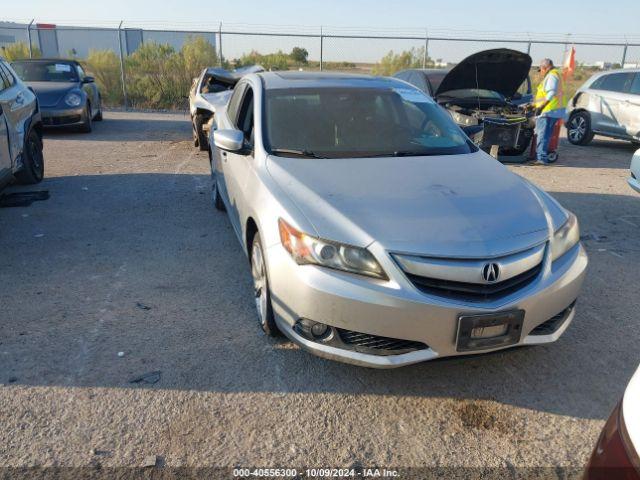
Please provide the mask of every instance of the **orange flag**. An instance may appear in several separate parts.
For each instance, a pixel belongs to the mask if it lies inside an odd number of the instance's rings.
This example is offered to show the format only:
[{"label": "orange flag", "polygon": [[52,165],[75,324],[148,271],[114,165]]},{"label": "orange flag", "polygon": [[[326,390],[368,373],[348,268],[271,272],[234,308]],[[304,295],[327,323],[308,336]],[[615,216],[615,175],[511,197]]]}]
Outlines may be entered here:
[{"label": "orange flag", "polygon": [[575,47],[571,47],[568,55],[565,60],[563,68],[563,77],[565,81],[573,75],[575,71],[576,66],[575,57],[576,52]]}]

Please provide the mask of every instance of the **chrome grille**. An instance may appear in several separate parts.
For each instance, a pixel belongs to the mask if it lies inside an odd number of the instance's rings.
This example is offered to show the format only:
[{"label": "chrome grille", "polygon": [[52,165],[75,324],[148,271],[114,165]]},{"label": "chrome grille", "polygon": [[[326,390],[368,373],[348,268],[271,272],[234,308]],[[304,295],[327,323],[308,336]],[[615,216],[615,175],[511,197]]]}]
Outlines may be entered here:
[{"label": "chrome grille", "polygon": [[[540,244],[526,250],[502,257],[485,259],[435,258],[394,254],[393,256],[410,281],[421,291],[425,293],[457,300],[478,302],[491,301],[507,296],[521,289],[525,288],[537,279],[543,269],[546,244]],[[498,276],[498,282],[484,276],[485,271],[488,266],[496,266],[493,270]]]},{"label": "chrome grille", "polygon": [[418,276],[407,273],[408,278],[417,288],[426,293],[462,300],[477,301],[491,301],[511,294],[531,284],[538,276],[542,268],[542,264],[539,265],[517,276],[502,282],[490,284],[482,284],[451,281]]}]

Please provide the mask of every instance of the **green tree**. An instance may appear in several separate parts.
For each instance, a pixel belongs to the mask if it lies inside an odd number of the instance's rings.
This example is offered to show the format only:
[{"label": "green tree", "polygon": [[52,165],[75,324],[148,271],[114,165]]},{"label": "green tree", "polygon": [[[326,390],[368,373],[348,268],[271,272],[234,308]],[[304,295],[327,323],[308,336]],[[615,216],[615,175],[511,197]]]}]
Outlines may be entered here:
[{"label": "green tree", "polygon": [[[29,51],[27,42],[16,42],[2,47],[2,54],[7,61],[11,61],[29,58]],[[41,54],[40,50],[36,47],[32,47],[32,54],[33,58],[40,58]]]},{"label": "green tree", "polygon": [[308,61],[309,52],[304,48],[298,47],[294,47],[290,53],[290,57],[292,61],[298,64],[302,64],[307,65]]},{"label": "green tree", "polygon": [[[376,75],[388,76],[402,70],[416,68],[422,68],[424,61],[425,51],[425,47],[421,47],[419,48],[412,48],[397,54],[393,51],[389,51],[372,69],[372,73]],[[426,61],[426,66],[433,66],[433,61],[427,56]]]}]

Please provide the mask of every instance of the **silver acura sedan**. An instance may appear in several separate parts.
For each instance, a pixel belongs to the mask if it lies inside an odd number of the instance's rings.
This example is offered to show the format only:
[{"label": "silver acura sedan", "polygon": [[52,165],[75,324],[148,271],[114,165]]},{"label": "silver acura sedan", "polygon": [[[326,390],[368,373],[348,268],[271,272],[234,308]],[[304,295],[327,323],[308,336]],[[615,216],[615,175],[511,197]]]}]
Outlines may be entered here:
[{"label": "silver acura sedan", "polygon": [[475,147],[446,112],[423,93],[401,80],[348,75],[291,72],[254,74],[240,80],[227,106],[218,112],[210,138],[214,205],[227,212],[237,235],[249,257],[259,321],[267,335],[286,334],[294,343],[322,357],[370,367],[396,367],[441,357],[473,354],[523,345],[545,344],[556,341],[571,323],[588,260],[581,243],[577,219],[550,196]]}]

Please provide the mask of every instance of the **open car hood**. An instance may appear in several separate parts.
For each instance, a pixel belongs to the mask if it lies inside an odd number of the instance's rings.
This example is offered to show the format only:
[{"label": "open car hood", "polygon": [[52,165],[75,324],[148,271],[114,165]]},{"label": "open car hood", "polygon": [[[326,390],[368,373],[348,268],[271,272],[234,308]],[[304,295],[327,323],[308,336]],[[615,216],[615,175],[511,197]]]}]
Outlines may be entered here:
[{"label": "open car hood", "polygon": [[483,51],[469,56],[452,69],[444,78],[435,94],[437,97],[449,91],[471,89],[478,89],[495,91],[507,98],[512,98],[529,74],[532,63],[531,57],[525,53],[509,49],[502,48]]}]

